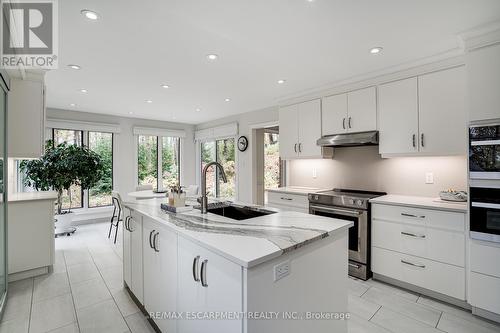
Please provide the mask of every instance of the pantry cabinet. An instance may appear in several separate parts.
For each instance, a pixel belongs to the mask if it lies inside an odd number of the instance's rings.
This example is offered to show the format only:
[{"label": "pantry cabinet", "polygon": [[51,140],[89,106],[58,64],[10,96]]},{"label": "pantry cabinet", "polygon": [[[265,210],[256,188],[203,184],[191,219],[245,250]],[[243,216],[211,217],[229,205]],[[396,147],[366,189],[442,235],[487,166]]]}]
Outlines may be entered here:
[{"label": "pantry cabinet", "polygon": [[322,135],[328,135],[373,131],[377,129],[376,87],[370,87],[346,93],[323,98],[322,103]]},{"label": "pantry cabinet", "polygon": [[462,155],[466,153],[466,122],[465,99],[465,73],[464,66],[453,68],[380,85],[378,90],[380,143],[379,151],[383,156],[426,155]]},{"label": "pantry cabinet", "polygon": [[[177,299],[177,272],[175,268],[177,267],[177,235],[173,232],[161,227],[148,217],[144,217],[143,226],[143,254],[144,276],[144,306],[148,311],[158,313],[172,313],[176,311]],[[176,332],[176,320],[160,316],[155,318],[155,322],[162,332]]]},{"label": "pantry cabinet", "polygon": [[279,113],[280,141],[280,157],[283,159],[306,158],[322,158],[322,151],[321,147],[317,146],[316,142],[321,136],[321,103],[320,99],[313,100],[280,108]]},{"label": "pantry cabinet", "polygon": [[44,148],[45,112],[45,93],[43,76],[41,77],[23,79],[15,78],[11,78],[11,89],[8,95],[8,126],[9,130],[8,147],[8,157],[17,158],[39,158],[43,154]]}]

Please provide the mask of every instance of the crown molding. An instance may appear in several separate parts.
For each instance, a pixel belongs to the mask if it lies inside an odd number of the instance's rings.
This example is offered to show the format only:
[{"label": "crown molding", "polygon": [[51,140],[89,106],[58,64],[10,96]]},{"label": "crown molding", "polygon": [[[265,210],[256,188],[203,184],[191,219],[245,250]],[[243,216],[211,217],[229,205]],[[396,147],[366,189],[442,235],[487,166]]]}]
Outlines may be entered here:
[{"label": "crown molding", "polygon": [[500,21],[494,21],[457,34],[465,50],[468,51],[474,50],[480,48],[494,44],[500,43]]}]

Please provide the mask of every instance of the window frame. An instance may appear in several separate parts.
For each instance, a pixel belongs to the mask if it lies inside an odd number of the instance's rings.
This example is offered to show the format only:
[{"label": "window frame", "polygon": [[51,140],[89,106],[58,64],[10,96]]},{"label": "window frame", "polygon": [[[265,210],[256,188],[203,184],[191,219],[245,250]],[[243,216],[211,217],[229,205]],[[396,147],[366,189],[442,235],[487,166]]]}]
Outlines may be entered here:
[{"label": "window frame", "polygon": [[177,177],[179,185],[181,185],[181,166],[182,162],[181,153],[182,138],[178,136],[151,135],[141,134],[135,136],[135,142],[136,140],[135,149],[136,160],[135,167],[136,186],[140,186],[139,171],[139,137],[142,136],[156,137],[156,172],[156,187],[158,191],[162,191],[169,190],[164,188],[163,183],[163,158],[162,154],[163,146],[163,138],[174,138],[178,140],[177,155],[178,164],[177,171]]}]

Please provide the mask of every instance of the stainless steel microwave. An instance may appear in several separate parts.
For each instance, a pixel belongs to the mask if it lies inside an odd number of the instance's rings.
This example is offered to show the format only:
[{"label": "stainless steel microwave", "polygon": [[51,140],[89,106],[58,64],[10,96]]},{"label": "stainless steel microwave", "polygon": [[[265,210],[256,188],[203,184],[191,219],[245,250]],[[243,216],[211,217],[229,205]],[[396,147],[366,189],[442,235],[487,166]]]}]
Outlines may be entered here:
[{"label": "stainless steel microwave", "polygon": [[500,179],[500,124],[494,124],[496,125],[476,126],[469,127],[469,179]]}]

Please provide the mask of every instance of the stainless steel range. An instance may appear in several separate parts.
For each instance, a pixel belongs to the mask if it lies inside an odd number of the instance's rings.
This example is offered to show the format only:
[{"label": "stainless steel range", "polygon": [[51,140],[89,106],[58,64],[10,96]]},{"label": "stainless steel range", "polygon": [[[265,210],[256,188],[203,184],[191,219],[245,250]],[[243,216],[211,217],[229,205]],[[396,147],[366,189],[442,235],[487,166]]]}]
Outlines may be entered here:
[{"label": "stainless steel range", "polygon": [[349,275],[365,280],[371,277],[370,260],[371,224],[370,199],[387,194],[386,193],[345,189],[335,189],[333,190],[309,194],[309,210],[310,214],[346,220],[354,222],[354,226],[349,229]]}]

